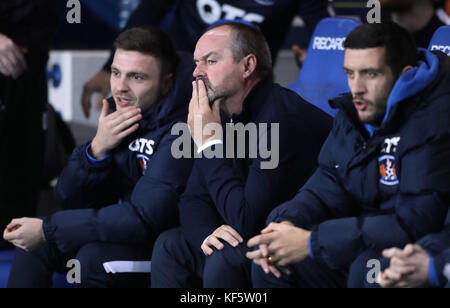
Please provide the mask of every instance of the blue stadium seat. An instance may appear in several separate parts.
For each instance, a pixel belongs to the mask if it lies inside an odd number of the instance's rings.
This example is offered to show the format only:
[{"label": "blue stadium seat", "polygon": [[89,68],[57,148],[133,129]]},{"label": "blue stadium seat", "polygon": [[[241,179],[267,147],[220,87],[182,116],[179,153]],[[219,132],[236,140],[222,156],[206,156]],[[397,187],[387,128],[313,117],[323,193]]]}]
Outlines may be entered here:
[{"label": "blue stadium seat", "polygon": [[[14,250],[5,250],[0,252],[0,288],[6,288],[11,267],[12,261],[14,254]],[[75,286],[68,283],[66,279],[66,276],[61,274],[55,273],[53,276],[53,288],[72,288]]]},{"label": "blue stadium seat", "polygon": [[450,25],[445,25],[447,26],[442,26],[437,29],[434,34],[430,42],[428,49],[431,50],[439,50],[447,54],[448,55],[450,55]]},{"label": "blue stadium seat", "polygon": [[0,288],[5,288],[7,284],[8,279],[12,260],[14,254],[14,250],[4,250],[0,251]]},{"label": "blue stadium seat", "polygon": [[325,18],[319,22],[315,29],[313,36],[310,42],[305,61],[296,82],[287,87],[296,92],[302,97],[314,105],[333,116],[338,112],[328,105],[328,100],[345,92],[349,91],[347,82],[347,78],[342,68],[344,60],[344,51],[343,44],[346,37],[354,28],[361,24],[359,20],[348,18]]}]

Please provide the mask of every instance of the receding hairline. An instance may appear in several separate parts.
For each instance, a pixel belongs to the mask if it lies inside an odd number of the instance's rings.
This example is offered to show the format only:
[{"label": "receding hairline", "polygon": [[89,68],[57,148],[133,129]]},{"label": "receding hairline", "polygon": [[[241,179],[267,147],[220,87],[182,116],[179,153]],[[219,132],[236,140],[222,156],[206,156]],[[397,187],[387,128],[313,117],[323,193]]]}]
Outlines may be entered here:
[{"label": "receding hairline", "polygon": [[[237,33],[237,29],[234,29],[231,25],[227,24],[223,25],[219,25],[215,27],[204,32],[201,38],[208,35],[213,35],[226,36],[230,39],[231,42],[235,40],[236,38],[233,34]],[[226,33],[222,35],[219,33],[213,33],[216,32],[223,32],[226,31]]]},{"label": "receding hairline", "polygon": [[[233,49],[235,48],[234,44],[236,43],[236,36],[238,32],[238,30],[233,28],[232,26],[228,24],[223,24],[225,25],[219,25],[210,29],[205,31],[202,35],[198,41],[199,41],[204,37],[208,35],[219,35],[225,37],[226,35],[227,39],[228,37],[226,46],[233,54]],[[223,35],[221,35],[213,32],[217,30],[220,31],[229,30]],[[214,50],[208,53],[209,54],[213,53],[217,53],[217,52],[214,48]],[[203,58],[204,56],[200,57]],[[195,52],[194,55],[195,57]]]}]

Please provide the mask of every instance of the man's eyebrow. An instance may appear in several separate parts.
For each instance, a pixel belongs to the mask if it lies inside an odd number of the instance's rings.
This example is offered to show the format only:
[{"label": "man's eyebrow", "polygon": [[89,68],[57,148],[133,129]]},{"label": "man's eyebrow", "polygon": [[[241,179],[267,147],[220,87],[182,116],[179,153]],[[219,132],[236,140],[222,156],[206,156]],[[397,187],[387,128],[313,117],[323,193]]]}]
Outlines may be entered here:
[{"label": "man's eyebrow", "polygon": [[[144,77],[148,77],[149,75],[143,72],[133,71],[129,72],[127,72],[126,75],[129,76],[140,75]],[[117,68],[113,66],[111,66],[111,70],[119,71],[119,72],[121,71]]]},{"label": "man's eyebrow", "polygon": [[136,72],[130,71],[132,72],[127,72],[127,74],[125,75],[130,76],[134,76],[138,75],[144,78],[150,77],[149,76],[149,75],[145,73],[141,72]]},{"label": "man's eyebrow", "polygon": [[[211,56],[212,55],[217,55],[219,54],[215,51],[212,51],[208,53],[200,58],[200,60],[203,59],[205,59]],[[199,59],[196,59],[194,56],[194,62],[197,61],[199,61]]]},{"label": "man's eyebrow", "polygon": [[[366,68],[358,69],[355,71],[362,72],[366,72],[370,71],[377,72],[381,72],[382,70],[378,68],[368,67]],[[354,71],[356,70],[348,68],[344,66],[343,65],[343,70],[346,71]]]}]

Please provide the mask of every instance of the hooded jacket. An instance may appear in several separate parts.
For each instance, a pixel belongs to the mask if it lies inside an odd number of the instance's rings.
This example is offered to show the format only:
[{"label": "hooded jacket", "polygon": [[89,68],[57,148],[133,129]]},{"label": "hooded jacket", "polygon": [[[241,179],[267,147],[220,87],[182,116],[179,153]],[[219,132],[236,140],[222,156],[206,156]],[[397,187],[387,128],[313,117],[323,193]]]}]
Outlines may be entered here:
[{"label": "hooded jacket", "polygon": [[434,257],[432,262],[430,266],[434,269],[434,276],[430,276],[430,281],[433,286],[440,287],[450,288],[450,247],[449,247],[443,251],[438,255]]},{"label": "hooded jacket", "polygon": [[434,54],[421,48],[419,61],[416,67],[402,74],[396,82],[389,97],[386,115],[380,128],[364,126],[359,120],[350,95],[345,95],[332,101],[331,105],[340,109],[335,119],[333,128],[319,155],[319,168],[294,198],[275,209],[267,221],[291,220],[296,226],[311,230],[310,243],[311,257],[325,262],[332,269],[346,269],[363,252],[368,249],[380,250],[392,247],[400,247],[416,241],[427,234],[442,230],[449,204],[450,182],[450,80],[450,74],[446,68],[447,57],[441,53]]},{"label": "hooded jacket", "polygon": [[156,107],[147,112],[139,123],[139,129],[114,149],[106,159],[92,163],[87,154],[87,148],[90,144],[82,145],[76,148],[61,175],[55,190],[55,196],[65,210],[56,213],[46,218],[43,227],[46,240],[50,243],[55,243],[61,252],[68,253],[76,251],[84,244],[97,241],[124,244],[141,244],[153,241],[160,232],[178,224],[177,204],[180,195],[183,191],[193,163],[190,159],[175,159],[171,152],[171,144],[177,136],[171,135],[171,128],[176,123],[186,121],[191,90],[192,71],[194,67],[191,54],[180,54],[172,90],[160,102]]},{"label": "hooded jacket", "polygon": [[424,248],[430,256],[429,273],[429,282],[431,286],[438,287],[442,287],[450,283],[450,210],[447,215],[445,226],[444,230],[437,233],[429,234],[418,241],[417,244]]}]

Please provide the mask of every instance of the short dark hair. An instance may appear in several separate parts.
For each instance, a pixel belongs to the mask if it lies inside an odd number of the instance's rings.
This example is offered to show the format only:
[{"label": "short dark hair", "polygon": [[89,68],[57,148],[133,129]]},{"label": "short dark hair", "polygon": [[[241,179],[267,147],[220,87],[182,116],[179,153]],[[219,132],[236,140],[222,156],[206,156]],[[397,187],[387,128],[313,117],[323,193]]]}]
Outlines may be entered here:
[{"label": "short dark hair", "polygon": [[381,47],[385,47],[385,62],[391,69],[396,80],[399,76],[403,68],[408,65],[415,66],[418,59],[417,47],[410,33],[399,25],[393,22],[381,22],[383,23],[364,24],[357,27],[348,35],[344,43],[344,48],[355,49],[361,49]]},{"label": "short dark hair", "polygon": [[257,75],[262,78],[271,73],[272,69],[272,59],[269,46],[264,36],[257,26],[252,26],[243,22],[235,21],[227,21],[213,25],[206,30],[205,33],[215,28],[226,26],[231,27],[231,35],[232,41],[230,47],[235,62],[239,61],[246,56],[250,54],[254,54],[257,60],[257,65],[255,71]]},{"label": "short dark hair", "polygon": [[161,70],[161,77],[171,73],[174,73],[177,65],[177,54],[173,43],[170,37],[163,31],[153,27],[135,27],[124,31],[118,36],[114,42],[114,48],[129,51],[135,51],[152,56],[160,60]]}]

